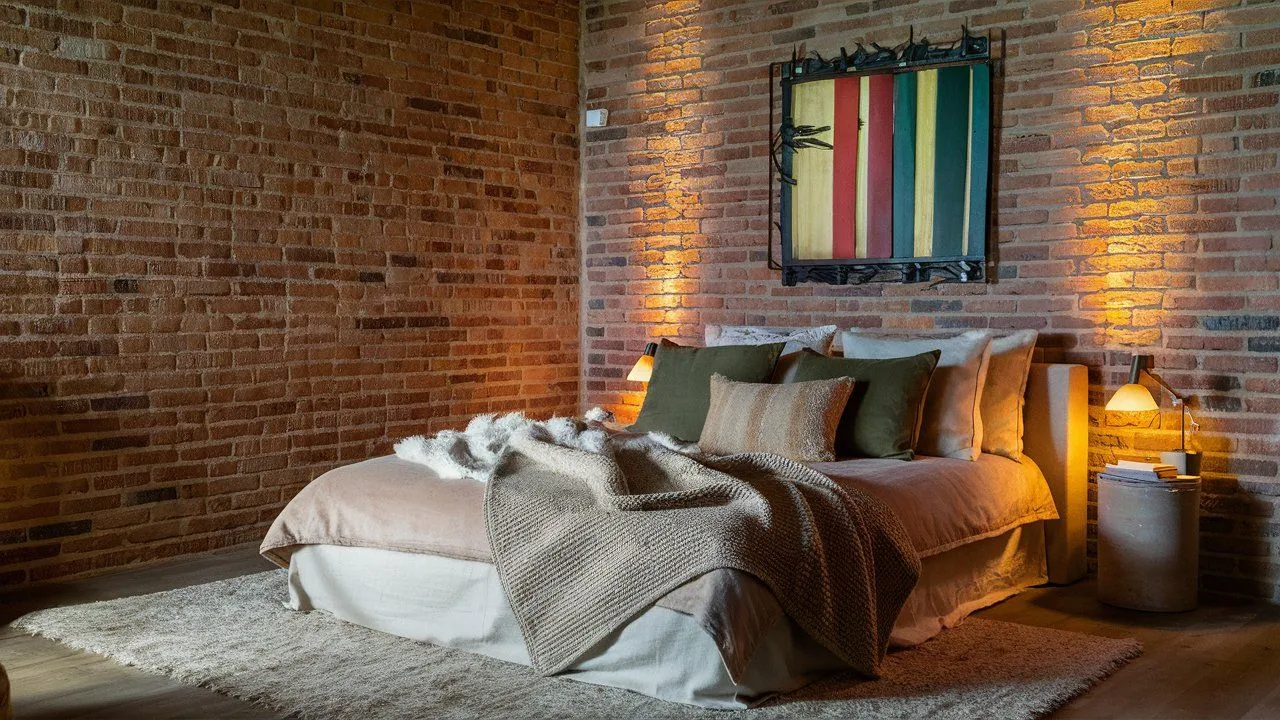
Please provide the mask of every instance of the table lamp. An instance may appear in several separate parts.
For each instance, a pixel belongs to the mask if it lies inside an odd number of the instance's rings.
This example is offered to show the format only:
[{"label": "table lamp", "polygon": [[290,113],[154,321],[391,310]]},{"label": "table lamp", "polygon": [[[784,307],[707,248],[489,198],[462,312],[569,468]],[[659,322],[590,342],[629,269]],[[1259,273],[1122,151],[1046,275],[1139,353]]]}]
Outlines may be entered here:
[{"label": "table lamp", "polygon": [[1201,453],[1194,451],[1188,451],[1186,445],[1186,398],[1177,392],[1158,376],[1149,371],[1153,366],[1153,355],[1135,355],[1132,359],[1128,383],[1119,388],[1107,403],[1106,410],[1116,412],[1147,412],[1160,409],[1158,404],[1148,389],[1139,383],[1139,379],[1144,373],[1168,393],[1179,407],[1180,427],[1180,449],[1176,451],[1165,451],[1160,453],[1161,461],[1176,467],[1181,475],[1200,475]]},{"label": "table lamp", "polygon": [[631,370],[627,377],[627,381],[640,382],[648,382],[651,378],[654,359],[659,344],[650,341],[646,346],[644,353],[637,361]]}]

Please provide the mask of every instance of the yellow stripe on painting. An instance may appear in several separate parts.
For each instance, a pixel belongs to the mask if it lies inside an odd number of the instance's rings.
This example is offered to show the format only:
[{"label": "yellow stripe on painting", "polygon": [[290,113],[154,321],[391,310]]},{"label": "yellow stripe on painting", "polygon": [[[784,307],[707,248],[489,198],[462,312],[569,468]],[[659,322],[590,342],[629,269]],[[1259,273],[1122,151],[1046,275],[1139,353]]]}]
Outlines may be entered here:
[{"label": "yellow stripe on painting", "polygon": [[916,258],[932,256],[933,234],[937,93],[938,70],[919,71],[917,84],[915,182],[915,229],[914,250]]},{"label": "yellow stripe on painting", "polygon": [[965,95],[969,100],[969,105],[966,109],[966,131],[965,135],[966,145],[966,166],[964,201],[964,218],[962,234],[962,254],[967,256],[969,252],[970,236],[970,225],[969,220],[971,208],[971,190],[973,169],[972,154],[972,130],[973,122],[972,103],[974,102],[972,89],[973,85],[972,76],[974,71],[971,67],[966,79],[967,83]]},{"label": "yellow stripe on painting", "polygon": [[[794,258],[799,259],[829,259],[833,257],[832,237],[833,179],[833,153],[830,149],[810,147],[796,150],[792,165],[793,175],[797,183],[793,189],[793,210],[792,225]],[[796,126],[828,127],[826,131],[810,137],[832,144],[835,101],[835,80],[822,80],[798,83],[792,89],[792,107],[793,119]]]},{"label": "yellow stripe on painting", "polygon": [[868,200],[869,128],[866,121],[867,110],[870,106],[870,76],[862,76],[860,80],[859,97],[859,113],[855,221],[855,257],[864,258],[868,256]]}]

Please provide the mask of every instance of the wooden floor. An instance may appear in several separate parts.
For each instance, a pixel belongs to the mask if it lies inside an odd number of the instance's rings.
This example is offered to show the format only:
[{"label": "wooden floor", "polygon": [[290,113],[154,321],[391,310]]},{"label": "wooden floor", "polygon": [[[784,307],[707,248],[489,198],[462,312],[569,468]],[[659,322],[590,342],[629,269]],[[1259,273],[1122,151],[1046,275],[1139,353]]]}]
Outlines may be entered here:
[{"label": "wooden floor", "polygon": [[[1035,589],[980,613],[988,618],[1115,637],[1136,637],[1145,644],[1146,654],[1058,713],[1054,718],[1280,718],[1280,609],[1269,605],[1225,602],[1207,603],[1195,612],[1175,615],[1146,614],[1110,608],[1095,601],[1093,582],[1084,581],[1068,588]],[[94,601],[151,592],[232,577],[269,568],[253,548],[242,548],[151,568],[48,587],[0,599],[0,662],[9,670],[16,717],[22,720],[53,718],[259,718],[274,716],[250,704],[126,667],[98,655],[72,651],[53,641],[27,636],[6,626],[13,618],[37,608]]]}]

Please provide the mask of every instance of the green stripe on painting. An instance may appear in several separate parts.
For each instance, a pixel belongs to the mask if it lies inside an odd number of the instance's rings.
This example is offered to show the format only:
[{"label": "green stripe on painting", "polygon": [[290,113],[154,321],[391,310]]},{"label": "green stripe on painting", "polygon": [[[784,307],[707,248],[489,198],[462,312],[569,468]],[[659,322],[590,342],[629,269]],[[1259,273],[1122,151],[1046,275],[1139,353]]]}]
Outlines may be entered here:
[{"label": "green stripe on painting", "polygon": [[972,65],[970,100],[969,153],[966,213],[967,219],[963,251],[965,255],[985,250],[987,222],[990,128],[990,67],[985,64]]},{"label": "green stripe on painting", "polygon": [[928,257],[933,255],[934,233],[934,203],[936,168],[936,143],[938,70],[925,70],[918,73],[916,115],[914,249],[914,257]]},{"label": "green stripe on painting", "polygon": [[[799,148],[794,154],[793,175],[797,183],[793,188],[792,242],[793,258],[798,259],[832,259],[833,155],[831,150],[819,147]],[[835,80],[822,80],[797,83],[793,89],[792,115],[795,126],[827,127],[825,131],[810,137],[832,144],[835,95]]]},{"label": "green stripe on painting", "polygon": [[932,255],[938,257],[958,256],[963,254],[963,237],[967,219],[965,212],[969,129],[970,67],[949,67],[937,69],[935,128],[935,159]]},{"label": "green stripe on painting", "polygon": [[893,154],[893,257],[914,258],[914,215],[915,155],[917,80],[915,73],[902,73],[894,77]]}]

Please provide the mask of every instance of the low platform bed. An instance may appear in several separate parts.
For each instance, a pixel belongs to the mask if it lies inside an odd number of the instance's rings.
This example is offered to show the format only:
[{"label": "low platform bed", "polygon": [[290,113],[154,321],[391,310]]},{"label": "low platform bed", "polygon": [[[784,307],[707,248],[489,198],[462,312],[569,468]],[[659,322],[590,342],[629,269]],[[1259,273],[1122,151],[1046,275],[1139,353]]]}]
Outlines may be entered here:
[{"label": "low platform bed", "polygon": [[[923,457],[913,461],[858,459],[809,466],[843,486],[856,488],[885,502],[899,517],[921,561],[921,577],[898,616],[889,640],[894,647],[908,647],[925,641],[979,609],[1040,583],[1070,583],[1084,574],[1086,378],[1081,366],[1036,364],[1031,367],[1025,412],[1025,459],[1021,462],[985,454],[976,461]],[[324,518],[310,530],[273,528],[263,553],[289,570],[290,601],[295,609],[328,611],[342,619],[392,634],[527,665],[532,663],[521,630],[491,559],[485,556],[484,521],[476,506],[483,490],[431,480],[429,469],[390,456],[334,470],[313,483],[315,494],[362,488],[339,503],[343,513],[375,513],[388,484],[425,482],[420,507],[400,508],[387,523],[402,525],[375,547],[328,532],[341,519]],[[744,708],[848,666],[790,619],[764,584],[737,570],[718,570],[673,591],[592,648],[562,675],[577,680],[628,689],[666,700],[716,708]],[[414,534],[439,533],[442,524],[452,524],[456,547],[415,545]]]}]

